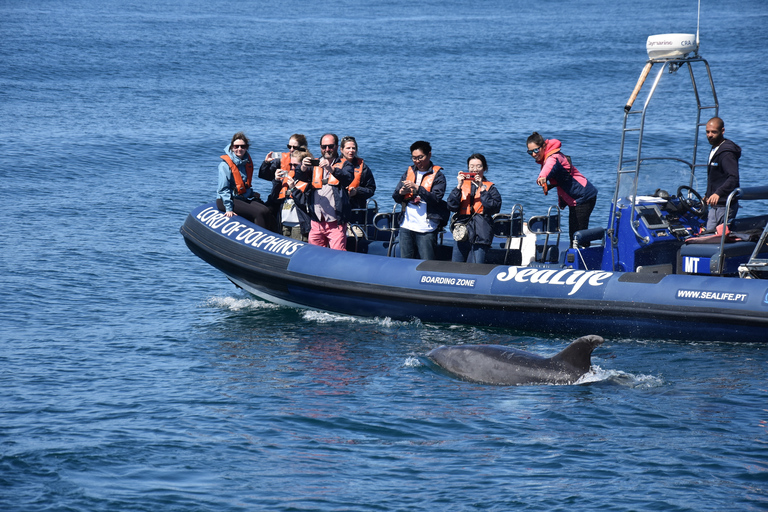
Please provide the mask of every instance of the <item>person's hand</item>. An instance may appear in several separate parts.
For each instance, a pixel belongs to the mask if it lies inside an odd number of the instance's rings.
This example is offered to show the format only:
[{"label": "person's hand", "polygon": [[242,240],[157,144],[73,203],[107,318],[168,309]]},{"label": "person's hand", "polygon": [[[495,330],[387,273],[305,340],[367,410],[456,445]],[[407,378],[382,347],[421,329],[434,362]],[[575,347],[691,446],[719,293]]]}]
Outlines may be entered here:
[{"label": "person's hand", "polygon": [[474,180],[475,183],[480,191],[485,191],[486,189],[485,185],[483,183],[483,179],[482,177],[479,173],[475,175]]},{"label": "person's hand", "polygon": [[235,212],[231,211],[226,211],[225,214],[226,217],[230,218],[238,215]]},{"label": "person's hand", "polygon": [[272,154],[273,156],[273,152],[269,152],[265,157],[264,161],[267,162],[271,162],[273,159]]},{"label": "person's hand", "polygon": [[320,167],[327,168],[331,167],[330,166],[330,161],[324,157],[322,157],[319,163]]},{"label": "person's hand", "polygon": [[719,194],[713,193],[712,195],[706,198],[706,204],[713,206],[716,206],[720,198]]},{"label": "person's hand", "polygon": [[309,157],[305,157],[302,161],[302,170],[306,170],[311,168],[311,160],[313,160]]},{"label": "person's hand", "polygon": [[348,193],[350,197],[354,197],[357,193],[357,188],[350,188],[348,191]]},{"label": "person's hand", "polygon": [[464,174],[463,172],[459,172],[457,175],[457,188],[461,188],[463,182],[465,178],[464,179]]},{"label": "person's hand", "polygon": [[537,184],[542,187],[544,194],[544,195],[548,195],[548,187],[547,182],[545,177],[541,177],[537,179]]}]

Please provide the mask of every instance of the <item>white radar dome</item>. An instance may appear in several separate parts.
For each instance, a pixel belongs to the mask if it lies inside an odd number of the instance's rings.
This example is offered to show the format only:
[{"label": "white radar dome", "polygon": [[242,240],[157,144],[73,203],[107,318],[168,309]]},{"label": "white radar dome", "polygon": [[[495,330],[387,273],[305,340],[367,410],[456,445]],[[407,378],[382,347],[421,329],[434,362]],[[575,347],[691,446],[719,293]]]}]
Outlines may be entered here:
[{"label": "white radar dome", "polygon": [[662,34],[658,35],[653,35],[648,37],[646,45],[647,52],[650,59],[663,59],[684,58],[687,54],[698,51],[698,47],[695,34]]}]

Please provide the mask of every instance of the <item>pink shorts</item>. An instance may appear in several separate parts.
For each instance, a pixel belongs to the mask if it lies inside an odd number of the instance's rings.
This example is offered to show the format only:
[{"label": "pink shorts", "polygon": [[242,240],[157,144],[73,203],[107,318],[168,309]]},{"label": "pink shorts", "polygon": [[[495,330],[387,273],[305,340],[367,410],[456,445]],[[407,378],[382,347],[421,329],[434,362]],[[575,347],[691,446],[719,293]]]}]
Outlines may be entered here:
[{"label": "pink shorts", "polygon": [[311,220],[311,229],[308,238],[309,244],[327,247],[338,250],[346,250],[346,225],[337,221],[331,222],[319,222]]}]

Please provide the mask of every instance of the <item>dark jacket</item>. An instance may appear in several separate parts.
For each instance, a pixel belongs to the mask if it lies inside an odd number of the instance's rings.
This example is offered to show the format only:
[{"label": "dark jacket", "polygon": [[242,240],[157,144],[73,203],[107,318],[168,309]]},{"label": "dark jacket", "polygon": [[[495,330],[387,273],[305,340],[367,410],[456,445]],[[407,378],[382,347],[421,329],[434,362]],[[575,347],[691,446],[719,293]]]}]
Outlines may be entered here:
[{"label": "dark jacket", "polygon": [[[427,203],[427,218],[432,221],[438,224],[438,230],[447,224],[449,213],[443,198],[446,187],[446,181],[445,176],[439,169],[436,173],[432,184],[431,191],[427,191],[424,187],[420,186],[415,194]],[[407,179],[408,170],[401,177],[392,195],[396,203],[403,205],[403,210],[399,215],[401,224],[405,214],[406,198],[400,192],[403,182]],[[430,171],[424,176],[426,177],[435,171],[431,170],[434,166],[430,161]],[[419,172],[414,169],[414,173]]]},{"label": "dark jacket", "polygon": [[[715,193],[719,195],[718,206],[725,206],[729,194],[734,190],[740,186],[739,181],[739,166],[738,161],[741,155],[741,148],[736,144],[730,140],[724,139],[707,167],[707,186],[705,199]],[[737,201],[731,203],[736,206]]]},{"label": "dark jacket", "polygon": [[[502,199],[495,185],[493,185],[485,191],[480,191],[480,200],[483,207],[483,214],[475,214],[467,225],[469,236],[468,240],[471,244],[484,245],[490,245],[493,240],[493,215],[500,212],[502,203]],[[452,190],[447,200],[447,206],[449,211],[458,212],[461,208],[461,189],[457,187]],[[477,190],[477,186],[473,183],[470,193],[469,198],[473,198]],[[466,218],[466,215],[453,214],[459,215],[458,219]]]},{"label": "dark jacket", "polygon": [[[336,208],[339,223],[345,223],[349,220],[351,212],[350,202],[347,187],[353,181],[353,174],[351,166],[332,167],[330,173],[339,181],[338,185],[332,187]],[[308,172],[298,173],[297,176],[299,183],[293,191],[293,197],[297,204],[306,210],[312,220],[319,221],[314,212],[314,204],[315,190],[312,186],[312,170]]]}]

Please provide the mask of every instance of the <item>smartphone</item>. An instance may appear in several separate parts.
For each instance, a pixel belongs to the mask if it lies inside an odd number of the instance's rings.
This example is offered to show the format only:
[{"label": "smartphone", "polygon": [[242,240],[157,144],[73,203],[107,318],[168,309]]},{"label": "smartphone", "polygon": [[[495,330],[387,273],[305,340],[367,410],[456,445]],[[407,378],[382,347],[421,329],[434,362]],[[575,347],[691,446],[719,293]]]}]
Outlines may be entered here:
[{"label": "smartphone", "polygon": [[315,166],[319,166],[320,164],[320,160],[318,159],[310,159],[310,165]]},{"label": "smartphone", "polygon": [[282,157],[282,153],[280,152],[272,152],[272,158],[275,159],[280,160]]}]

